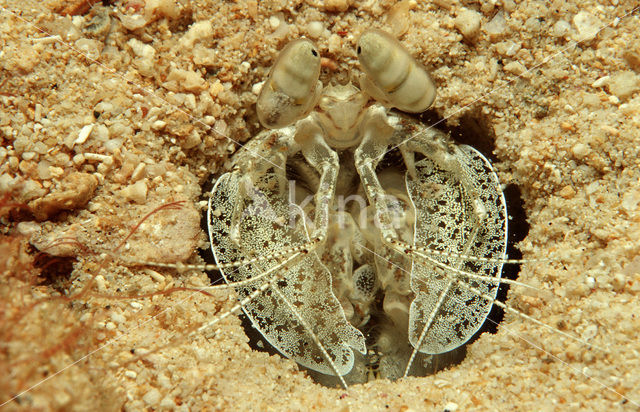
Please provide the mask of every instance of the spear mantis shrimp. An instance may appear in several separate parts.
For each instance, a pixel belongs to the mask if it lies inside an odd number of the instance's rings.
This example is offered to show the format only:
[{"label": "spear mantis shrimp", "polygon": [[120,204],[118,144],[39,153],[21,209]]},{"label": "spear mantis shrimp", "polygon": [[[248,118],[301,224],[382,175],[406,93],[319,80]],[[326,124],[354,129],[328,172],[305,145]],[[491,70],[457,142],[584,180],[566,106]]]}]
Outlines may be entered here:
[{"label": "spear mantis shrimp", "polygon": [[359,89],[351,84],[323,86],[320,80],[321,56],[311,41],[303,38],[289,43],[281,52],[264,83],[257,101],[257,114],[265,129],[234,156],[232,171],[216,179],[209,205],[208,224],[214,257],[226,281],[236,284],[243,308],[255,327],[277,351],[314,371],[354,382],[366,381],[374,356],[378,375],[391,379],[418,372],[431,357],[460,347],[479,330],[495,301],[506,251],[507,235],[506,203],[497,177],[489,161],[473,147],[453,143],[445,133],[428,127],[392,109],[414,113],[424,112],[436,98],[436,88],[428,73],[397,40],[379,29],[364,32],[357,43],[357,54],[363,70]]}]

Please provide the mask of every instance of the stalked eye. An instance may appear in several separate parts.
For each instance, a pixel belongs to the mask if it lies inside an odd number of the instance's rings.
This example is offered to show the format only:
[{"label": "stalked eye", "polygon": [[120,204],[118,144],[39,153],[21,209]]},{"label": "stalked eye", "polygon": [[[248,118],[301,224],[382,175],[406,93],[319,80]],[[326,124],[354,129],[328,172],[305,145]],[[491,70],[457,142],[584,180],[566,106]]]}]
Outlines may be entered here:
[{"label": "stalked eye", "polygon": [[366,75],[361,80],[361,88],[375,99],[388,106],[394,107],[407,112],[418,113],[424,111],[433,103],[436,93],[435,85],[427,72],[395,38],[383,31],[372,29],[364,32],[358,41],[357,50],[359,60]]},{"label": "stalked eye", "polygon": [[262,125],[272,129],[285,127],[308,115],[317,102],[322,86],[319,80],[321,65],[321,61],[318,51],[311,41],[303,38],[289,43],[280,53],[269,73],[256,103],[258,116]]}]

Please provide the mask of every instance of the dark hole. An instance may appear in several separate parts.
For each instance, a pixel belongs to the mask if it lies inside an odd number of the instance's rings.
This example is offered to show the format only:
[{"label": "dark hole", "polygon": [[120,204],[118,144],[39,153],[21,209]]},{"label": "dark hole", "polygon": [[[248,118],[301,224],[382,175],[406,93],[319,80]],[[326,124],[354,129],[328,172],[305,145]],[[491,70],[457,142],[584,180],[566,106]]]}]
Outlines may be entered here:
[{"label": "dark hole", "polygon": [[71,284],[71,274],[73,270],[73,265],[76,261],[76,259],[72,257],[63,257],[55,256],[42,252],[36,254],[34,261],[34,267],[40,270],[40,285],[48,286],[61,293],[66,295]]},{"label": "dark hole", "polygon": [[361,46],[358,46],[357,49],[357,54],[361,54]]},{"label": "dark hole", "polygon": [[313,55],[314,56],[316,56],[317,58],[318,54],[317,51],[314,49],[311,50],[311,51]]}]

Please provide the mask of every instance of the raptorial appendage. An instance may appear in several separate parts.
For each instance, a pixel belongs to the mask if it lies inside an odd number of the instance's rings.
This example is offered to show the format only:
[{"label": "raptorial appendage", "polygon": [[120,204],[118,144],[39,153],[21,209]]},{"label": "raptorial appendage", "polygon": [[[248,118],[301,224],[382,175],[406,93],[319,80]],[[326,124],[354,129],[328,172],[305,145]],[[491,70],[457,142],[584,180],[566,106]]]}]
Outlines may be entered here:
[{"label": "raptorial appendage", "polygon": [[[352,85],[322,87],[320,80],[320,55],[311,40],[296,40],[284,48],[268,75],[257,101],[258,118],[268,130],[259,134],[233,157],[233,170],[217,179],[209,207],[209,228],[213,252],[219,265],[259,255],[261,260],[222,273],[228,282],[256,279],[255,283],[236,288],[241,298],[249,301],[243,308],[254,325],[275,348],[298,363],[323,374],[336,375],[342,383],[366,381],[372,373],[392,379],[411,373],[425,373],[429,355],[441,353],[463,345],[480,328],[495,298],[506,245],[506,205],[490,163],[472,147],[454,145],[447,136],[388,109],[392,107],[409,112],[425,111],[435,99],[435,86],[424,68],[394,39],[378,29],[363,32],[356,49],[364,72],[361,82],[362,91]],[[461,255],[482,257],[484,261],[464,259]]]}]

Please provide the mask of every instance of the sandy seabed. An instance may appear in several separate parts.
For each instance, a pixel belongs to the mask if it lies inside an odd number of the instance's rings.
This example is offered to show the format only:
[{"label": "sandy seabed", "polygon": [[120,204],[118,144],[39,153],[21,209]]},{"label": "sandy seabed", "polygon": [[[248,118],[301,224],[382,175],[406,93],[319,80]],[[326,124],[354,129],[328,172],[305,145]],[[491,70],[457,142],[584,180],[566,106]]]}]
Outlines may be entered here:
[{"label": "sandy seabed", "polygon": [[[162,0],[102,1],[90,8],[85,1],[1,1],[0,21],[0,182],[2,226],[0,296],[0,400],[5,410],[456,410],[638,410],[640,406],[640,254],[640,14],[634,1],[500,1],[492,2],[294,1],[199,2]],[[334,390],[314,383],[293,361],[251,350],[237,316],[226,318],[214,332],[176,343],[174,339],[234,305],[234,297],[225,291],[207,295],[171,288],[206,286],[210,281],[204,272],[135,267],[107,254],[145,261],[198,263],[196,248],[208,246],[200,225],[202,185],[224,168],[236,146],[228,138],[244,142],[260,129],[254,110],[256,84],[263,80],[279,49],[288,41],[304,35],[313,39],[326,60],[322,79],[344,83],[358,73],[354,45],[362,30],[376,26],[394,33],[432,74],[439,91],[433,110],[451,125],[475,123],[494,141],[499,179],[519,185],[531,230],[520,246],[525,259],[554,259],[523,264],[518,280],[539,289],[510,288],[508,305],[590,344],[574,341],[514,314],[507,314],[496,334],[485,334],[470,347],[463,363],[429,377],[375,382]],[[120,249],[115,249],[142,217],[160,205],[183,200],[182,208],[156,212]],[[174,292],[135,299],[117,298],[166,290]],[[47,251],[51,257],[34,259],[37,250]],[[92,278],[90,292],[82,292]]]}]

